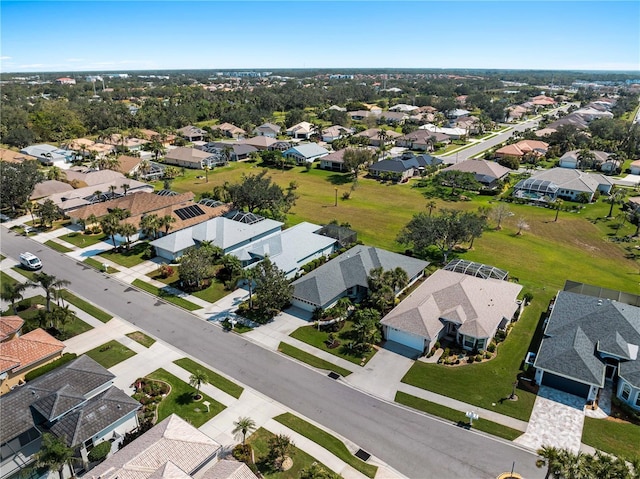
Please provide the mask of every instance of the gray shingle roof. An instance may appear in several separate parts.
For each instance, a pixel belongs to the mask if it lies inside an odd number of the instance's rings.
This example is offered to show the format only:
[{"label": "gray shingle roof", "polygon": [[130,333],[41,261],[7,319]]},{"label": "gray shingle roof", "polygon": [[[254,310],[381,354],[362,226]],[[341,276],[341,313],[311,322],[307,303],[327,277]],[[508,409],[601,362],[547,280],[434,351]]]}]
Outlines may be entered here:
[{"label": "gray shingle roof", "polygon": [[637,358],[637,347],[640,343],[640,308],[616,301],[564,291],[560,291],[557,297],[545,331],[545,335],[536,358],[535,367],[563,376],[600,387],[604,387],[605,364],[598,353],[606,353],[622,359],[618,373],[636,387],[640,387],[640,362]]},{"label": "gray shingle roof", "polygon": [[405,270],[410,278],[414,277],[427,267],[428,262],[373,247],[359,245],[354,247],[292,283],[294,287],[293,297],[319,306],[324,307],[339,296],[344,294],[346,290],[354,286],[367,287],[367,277],[372,268],[382,267],[385,271],[399,267]]}]

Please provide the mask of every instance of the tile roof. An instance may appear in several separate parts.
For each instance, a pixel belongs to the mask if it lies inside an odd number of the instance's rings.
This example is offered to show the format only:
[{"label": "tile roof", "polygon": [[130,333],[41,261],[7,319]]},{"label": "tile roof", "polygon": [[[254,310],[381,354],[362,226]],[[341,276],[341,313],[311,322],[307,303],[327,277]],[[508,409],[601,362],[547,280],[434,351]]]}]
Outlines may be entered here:
[{"label": "tile roof", "polygon": [[452,271],[438,270],[433,274],[388,314],[380,323],[432,340],[436,338],[444,326],[445,320],[459,325],[459,332],[476,338],[492,337],[503,318],[511,319],[519,306],[516,301],[522,286],[512,283],[491,278],[480,278]]},{"label": "tile roof", "polygon": [[59,341],[42,329],[38,328],[28,333],[13,338],[13,339],[0,343],[0,358],[6,361],[10,361],[16,364],[10,369],[14,372],[24,369],[38,362],[54,356],[60,354],[66,346],[60,341]]},{"label": "tile roof", "polygon": [[410,279],[426,268],[427,262],[381,249],[362,245],[354,247],[293,282],[294,290],[293,297],[323,307],[346,292],[350,288],[355,286],[368,287],[367,277],[372,268],[382,267],[385,271],[400,267],[405,270]]},{"label": "tile roof", "polygon": [[204,151],[193,148],[187,147],[178,147],[168,151],[165,155],[165,160],[172,160],[179,161],[188,162],[200,165],[202,161],[212,156],[212,154]]},{"label": "tile roof", "polygon": [[536,140],[523,140],[516,143],[499,148],[496,152],[496,154],[521,157],[530,152],[535,152],[542,154],[548,150],[549,144],[542,141]]},{"label": "tile roof", "polygon": [[143,192],[137,192],[111,200],[90,205],[79,208],[69,213],[70,217],[76,219],[86,219],[93,214],[99,218],[108,214],[111,209],[118,208],[129,211],[132,216],[137,216],[147,213],[151,213],[171,205],[179,204],[194,199],[194,194],[189,192],[171,196],[161,196],[155,193]]},{"label": "tile roof", "polygon": [[[189,476],[214,459],[221,446],[212,439],[176,415],[172,414],[154,427],[90,471],[86,477],[93,479],[148,479],[152,477],[160,477],[183,478],[182,474],[177,473],[176,468]],[[165,467],[170,462],[171,466]]]},{"label": "tile roof", "polygon": [[476,160],[470,159],[450,166],[441,171],[449,171],[454,170],[458,171],[474,173],[476,178],[481,177],[478,181],[489,182],[502,178],[512,171],[512,170],[501,165],[495,162],[484,160]]},{"label": "tile roof", "polygon": [[640,360],[638,356],[638,346],[640,346],[640,308],[621,302],[561,290],[555,300],[534,365],[536,367],[555,374],[600,387],[604,386],[606,364],[599,354],[607,354],[621,359],[618,374],[635,387],[640,389]]},{"label": "tile roof", "polygon": [[20,317],[15,315],[8,316],[0,316],[0,342],[2,342],[20,330],[24,324],[24,320]]},{"label": "tile roof", "polygon": [[66,178],[69,182],[76,180],[83,182],[88,186],[94,186],[105,183],[126,179],[124,175],[120,172],[111,170],[101,170],[79,171],[71,169],[65,171]]},{"label": "tile roof", "polygon": [[254,479],[257,477],[245,463],[233,460],[228,460],[224,459],[219,461],[214,465],[205,471],[203,475],[200,479]]},{"label": "tile roof", "polygon": [[344,163],[344,159],[343,158],[345,153],[347,149],[345,148],[337,151],[331,152],[329,155],[325,156],[321,159],[323,162]]}]

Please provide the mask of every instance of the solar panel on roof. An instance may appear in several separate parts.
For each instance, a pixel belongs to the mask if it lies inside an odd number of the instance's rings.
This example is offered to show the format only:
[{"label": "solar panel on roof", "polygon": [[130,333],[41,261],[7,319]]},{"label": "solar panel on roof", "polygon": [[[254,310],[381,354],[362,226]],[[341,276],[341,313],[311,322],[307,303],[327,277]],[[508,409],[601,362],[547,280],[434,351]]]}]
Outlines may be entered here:
[{"label": "solar panel on roof", "polygon": [[184,220],[200,216],[205,214],[203,210],[197,205],[193,205],[178,209],[174,211],[177,216],[182,220]]}]

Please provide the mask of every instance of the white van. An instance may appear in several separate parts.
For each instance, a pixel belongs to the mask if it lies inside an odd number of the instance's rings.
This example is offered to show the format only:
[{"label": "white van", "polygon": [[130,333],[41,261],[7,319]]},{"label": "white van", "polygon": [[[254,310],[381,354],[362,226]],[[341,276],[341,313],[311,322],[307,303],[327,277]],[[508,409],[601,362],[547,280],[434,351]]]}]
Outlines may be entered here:
[{"label": "white van", "polygon": [[37,270],[42,268],[42,263],[40,259],[36,256],[29,252],[21,253],[19,257],[22,266],[28,269],[33,270]]}]

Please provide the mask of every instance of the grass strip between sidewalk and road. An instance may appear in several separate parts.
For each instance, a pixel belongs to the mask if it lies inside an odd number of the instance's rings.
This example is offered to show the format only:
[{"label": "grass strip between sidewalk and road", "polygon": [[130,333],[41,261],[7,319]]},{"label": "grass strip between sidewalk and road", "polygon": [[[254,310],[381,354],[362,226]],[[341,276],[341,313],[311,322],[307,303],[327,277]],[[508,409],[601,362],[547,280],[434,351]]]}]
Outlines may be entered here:
[{"label": "grass strip between sidewalk and road", "polygon": [[172,303],[177,306],[181,307],[190,311],[201,309],[201,306],[195,304],[187,300],[171,294],[166,293],[162,289],[138,279],[137,279],[132,282],[132,285],[137,287],[160,298]]},{"label": "grass strip between sidewalk and road", "polygon": [[61,253],[67,253],[73,251],[73,249],[71,249],[52,240],[47,240],[44,244],[54,250]]},{"label": "grass strip between sidewalk and road", "polygon": [[[394,400],[399,403],[417,410],[460,424],[467,424],[467,418],[463,412],[420,398],[398,391]],[[482,418],[474,421],[472,427],[477,430],[512,441],[524,433],[523,432]]]},{"label": "grass strip between sidewalk and road", "polygon": [[174,363],[193,374],[197,370],[199,370],[206,373],[209,384],[221,390],[235,398],[238,399],[243,392],[244,388],[219,374],[189,358],[180,358],[182,359],[175,360]]},{"label": "grass strip between sidewalk and road", "polygon": [[126,334],[127,337],[147,348],[151,347],[156,341],[156,340],[150,337],[144,333],[140,331],[135,331]]},{"label": "grass strip between sidewalk and road", "polygon": [[307,364],[313,367],[320,369],[332,371],[345,377],[352,373],[351,371],[324,360],[297,348],[281,341],[277,349],[284,354]]},{"label": "grass strip between sidewalk and road", "polygon": [[[84,259],[83,263],[88,265],[96,269],[101,272],[104,272],[103,263],[91,257]],[[107,268],[106,273],[111,274],[118,272],[119,270],[108,265]]]},{"label": "grass strip between sidewalk and road", "polygon": [[379,467],[364,462],[353,455],[341,440],[329,433],[290,413],[285,413],[274,418],[275,420],[321,446],[349,465],[368,477],[374,478]]},{"label": "grass strip between sidewalk and road", "polygon": [[61,293],[63,299],[69,303],[75,306],[81,310],[97,319],[104,323],[106,323],[114,317],[93,305],[82,299],[78,297],[74,294],[67,290],[63,290]]}]

